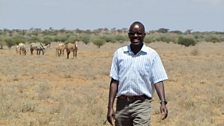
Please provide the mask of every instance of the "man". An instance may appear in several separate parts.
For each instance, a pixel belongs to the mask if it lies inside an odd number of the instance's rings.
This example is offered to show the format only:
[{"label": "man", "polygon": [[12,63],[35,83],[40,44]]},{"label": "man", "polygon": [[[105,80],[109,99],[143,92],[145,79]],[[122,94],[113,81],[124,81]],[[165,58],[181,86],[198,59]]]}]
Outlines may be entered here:
[{"label": "man", "polygon": [[[127,46],[119,48],[114,54],[112,62],[110,74],[111,78],[109,94],[108,108],[107,117],[107,121],[113,126],[113,119],[115,119],[115,126],[150,126],[150,121],[151,103],[154,90],[156,90],[160,100],[160,110],[162,115],[162,119],[165,119],[168,115],[168,110],[166,106],[167,102],[165,96],[164,86],[163,81],[168,79],[167,75],[164,68],[159,56],[157,52],[143,43],[145,35],[145,30],[144,26],[141,22],[135,21],[137,22],[132,23],[129,29],[129,33],[128,34],[131,44]],[[114,112],[113,105],[116,97],[117,97],[116,108],[116,113]]]}]

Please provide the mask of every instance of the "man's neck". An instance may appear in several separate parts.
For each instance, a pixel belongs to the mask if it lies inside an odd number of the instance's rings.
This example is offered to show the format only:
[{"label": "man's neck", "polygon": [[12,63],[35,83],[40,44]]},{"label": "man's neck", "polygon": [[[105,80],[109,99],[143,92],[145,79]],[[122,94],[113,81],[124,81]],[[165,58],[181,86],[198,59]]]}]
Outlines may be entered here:
[{"label": "man's neck", "polygon": [[132,51],[135,55],[140,51],[143,46],[143,43],[142,43],[138,45],[135,45],[131,44],[130,46]]}]

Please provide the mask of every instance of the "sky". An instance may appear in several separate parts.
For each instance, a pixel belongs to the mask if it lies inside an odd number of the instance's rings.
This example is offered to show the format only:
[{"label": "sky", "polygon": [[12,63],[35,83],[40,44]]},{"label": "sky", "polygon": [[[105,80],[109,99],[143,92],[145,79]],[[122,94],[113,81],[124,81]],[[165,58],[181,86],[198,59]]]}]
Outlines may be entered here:
[{"label": "sky", "polygon": [[146,31],[157,30],[160,28],[166,28],[171,31],[176,30],[185,31],[190,29],[193,31],[219,31],[224,32],[224,0],[0,0],[0,29],[23,29],[38,28],[47,29],[51,27],[54,29],[79,29],[86,30],[88,29],[93,30],[99,28],[114,28],[118,29],[123,28],[129,28],[130,24],[135,21],[140,21],[145,25]]}]

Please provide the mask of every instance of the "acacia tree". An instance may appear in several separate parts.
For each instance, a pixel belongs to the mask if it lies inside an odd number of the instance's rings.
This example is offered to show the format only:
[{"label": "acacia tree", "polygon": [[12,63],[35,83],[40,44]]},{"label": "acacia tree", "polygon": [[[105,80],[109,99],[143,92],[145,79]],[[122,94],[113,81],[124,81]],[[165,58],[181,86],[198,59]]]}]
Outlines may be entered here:
[{"label": "acacia tree", "polygon": [[160,28],[157,32],[162,33],[166,33],[170,30],[165,28]]},{"label": "acacia tree", "polygon": [[87,45],[90,41],[90,37],[91,39],[90,35],[85,34],[81,34],[80,36],[80,40],[86,44]]},{"label": "acacia tree", "polygon": [[64,42],[67,43],[74,43],[79,40],[77,37],[78,36],[69,36],[69,38]]},{"label": "acacia tree", "polygon": [[5,41],[8,48],[10,48],[14,45],[15,45],[12,38],[6,38]]},{"label": "acacia tree", "polygon": [[99,48],[103,45],[105,44],[105,40],[101,37],[94,37],[93,40],[93,44],[97,46]]},{"label": "acacia tree", "polygon": [[29,43],[38,42],[40,41],[40,37],[34,36],[30,36],[32,37],[28,37],[27,40]]},{"label": "acacia tree", "polygon": [[13,44],[17,44],[18,45],[20,43],[25,43],[26,42],[26,38],[24,36],[18,35],[16,37],[15,35],[12,39]]},{"label": "acacia tree", "polygon": [[179,37],[178,40],[178,44],[183,45],[186,47],[192,46],[196,45],[196,41],[192,38],[184,37]]},{"label": "acacia tree", "polygon": [[55,39],[51,36],[45,36],[43,39],[43,43],[45,44],[49,44]]}]

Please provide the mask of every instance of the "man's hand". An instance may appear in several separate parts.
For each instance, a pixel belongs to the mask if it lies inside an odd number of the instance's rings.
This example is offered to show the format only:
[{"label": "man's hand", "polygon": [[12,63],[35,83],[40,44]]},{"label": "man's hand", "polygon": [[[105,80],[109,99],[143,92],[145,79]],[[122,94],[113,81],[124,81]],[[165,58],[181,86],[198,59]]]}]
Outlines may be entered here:
[{"label": "man's hand", "polygon": [[113,109],[111,108],[112,109],[108,108],[107,119],[108,122],[112,125],[113,125],[113,121],[115,118],[115,114]]},{"label": "man's hand", "polygon": [[168,115],[168,110],[165,104],[161,104],[160,108],[161,116],[162,120],[166,119]]}]

